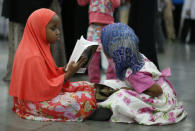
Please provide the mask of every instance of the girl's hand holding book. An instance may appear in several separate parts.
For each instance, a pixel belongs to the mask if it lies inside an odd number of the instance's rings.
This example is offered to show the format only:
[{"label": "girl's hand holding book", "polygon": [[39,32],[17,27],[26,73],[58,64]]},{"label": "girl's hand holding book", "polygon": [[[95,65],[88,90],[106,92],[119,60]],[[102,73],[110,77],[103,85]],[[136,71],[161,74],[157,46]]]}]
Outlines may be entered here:
[{"label": "girl's hand holding book", "polygon": [[64,73],[66,73],[65,76],[65,80],[67,80],[71,78],[79,69],[80,68],[87,62],[87,57],[81,57],[79,61],[76,63],[73,61],[69,64],[66,72]]}]

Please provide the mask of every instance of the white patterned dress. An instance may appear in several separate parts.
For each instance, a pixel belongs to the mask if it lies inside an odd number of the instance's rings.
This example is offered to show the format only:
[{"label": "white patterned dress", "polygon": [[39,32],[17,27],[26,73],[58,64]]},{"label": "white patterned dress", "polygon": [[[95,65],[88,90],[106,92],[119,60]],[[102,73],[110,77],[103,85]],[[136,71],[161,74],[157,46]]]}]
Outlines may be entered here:
[{"label": "white patterned dress", "polygon": [[[176,93],[171,84],[165,77],[170,75],[170,70],[166,69],[161,72],[159,72],[155,65],[146,58],[145,59],[145,64],[140,71],[133,76],[130,69],[127,70],[125,79],[128,84],[133,87],[134,90],[121,89],[113,94],[105,101],[98,104],[98,106],[102,107],[106,107],[112,110],[113,112],[111,119],[112,122],[118,122],[133,123],[135,122],[139,124],[148,125],[164,125],[169,124],[176,123],[180,121],[185,118],[187,114],[184,110],[183,105],[177,101]],[[162,95],[158,97],[150,97],[148,94],[141,93],[149,87],[156,81],[161,87],[163,91]]]}]

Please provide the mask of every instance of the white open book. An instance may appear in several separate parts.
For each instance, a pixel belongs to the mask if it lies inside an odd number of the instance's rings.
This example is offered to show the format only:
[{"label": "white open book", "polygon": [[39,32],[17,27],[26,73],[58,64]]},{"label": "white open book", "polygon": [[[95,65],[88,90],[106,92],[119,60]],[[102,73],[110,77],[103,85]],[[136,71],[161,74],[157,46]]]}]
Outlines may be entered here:
[{"label": "white open book", "polygon": [[67,68],[71,61],[74,61],[75,63],[78,62],[79,59],[83,56],[87,57],[88,60],[87,61],[77,72],[78,73],[85,73],[85,72],[90,61],[98,46],[98,43],[96,42],[92,42],[87,40],[83,38],[83,36],[81,36],[81,38],[78,40],[77,41],[73,51],[70,58],[66,68],[67,71]]},{"label": "white open book", "polygon": [[116,90],[122,88],[122,87],[126,87],[131,89],[133,87],[130,85],[131,84],[125,81],[123,81],[116,79],[110,79],[108,80],[104,80],[97,84],[99,85],[103,85],[111,88]]}]

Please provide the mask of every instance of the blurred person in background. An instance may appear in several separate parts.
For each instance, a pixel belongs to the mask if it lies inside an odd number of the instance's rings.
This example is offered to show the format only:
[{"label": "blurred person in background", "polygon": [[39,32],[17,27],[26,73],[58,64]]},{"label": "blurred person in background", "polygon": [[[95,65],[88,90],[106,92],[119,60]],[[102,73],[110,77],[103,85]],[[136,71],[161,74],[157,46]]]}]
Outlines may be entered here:
[{"label": "blurred person in background", "polygon": [[80,39],[81,35],[83,35],[86,39],[87,34],[88,22],[88,5],[82,7],[77,4],[77,0],[60,0],[61,6],[61,11],[63,26],[64,35],[65,45],[66,57],[68,61],[71,55],[77,40]]},{"label": "blurred person in background", "polygon": [[[89,21],[89,25],[87,33],[87,39],[90,41],[94,41],[98,42],[99,45],[89,64],[88,69],[88,73],[89,81],[93,83],[99,83],[100,81],[100,69],[101,55],[102,47],[100,37],[100,33],[103,27],[109,24],[110,24],[114,23],[114,19],[113,15],[114,13],[114,9],[120,6],[120,0],[77,0],[77,1],[80,6],[84,6],[88,4],[89,4],[89,15],[88,13]],[[106,73],[106,79],[114,79],[116,78],[115,71],[115,67],[112,59],[108,59],[107,57],[108,63],[108,67]]]},{"label": "blurred person in background", "polygon": [[176,39],[174,27],[173,17],[172,8],[173,8],[172,1],[170,0],[165,0],[165,8],[163,12],[164,22],[165,29],[166,33],[165,31],[166,36],[169,41],[172,41]]},{"label": "blurred person in background", "polygon": [[130,2],[131,4],[129,16],[128,25],[133,28],[135,32],[138,36],[140,39],[139,48],[140,52],[146,55],[151,61],[155,63],[155,65],[159,68],[156,51],[156,48],[155,41],[156,43],[154,31],[155,26],[155,18],[157,5],[157,1],[155,0],[135,0],[131,0]]},{"label": "blurred person in background", "polygon": [[[184,20],[182,27],[181,34],[181,41],[182,43],[186,43],[187,42],[191,44],[195,44],[195,0],[185,0],[182,13],[182,16]],[[189,33],[189,40],[187,40],[187,37]]]},{"label": "blurred person in background", "polygon": [[184,0],[172,0],[173,8],[173,14],[174,26],[176,38],[178,38],[179,34],[181,19],[181,15],[182,9],[184,2]]},{"label": "blurred person in background", "polygon": [[155,18],[155,29],[156,41],[156,45],[157,51],[158,53],[162,53],[164,52],[164,48],[165,38],[162,27],[162,24],[163,20],[162,21],[163,15],[163,11],[165,7],[165,0],[157,0],[157,10]]},{"label": "blurred person in background", "polygon": [[[4,40],[7,39],[8,33],[8,20],[3,17],[0,16],[0,40]],[[2,8],[3,0],[0,0],[0,15],[2,12]]]}]

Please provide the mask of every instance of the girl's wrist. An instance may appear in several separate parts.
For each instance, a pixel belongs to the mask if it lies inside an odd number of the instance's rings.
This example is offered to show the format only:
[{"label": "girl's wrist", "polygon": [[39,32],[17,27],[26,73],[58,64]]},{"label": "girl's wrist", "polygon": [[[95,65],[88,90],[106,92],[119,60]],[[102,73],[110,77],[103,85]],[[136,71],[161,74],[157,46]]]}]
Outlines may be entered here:
[{"label": "girl's wrist", "polygon": [[67,80],[71,78],[69,77],[71,77],[69,72],[66,71],[65,74],[65,78],[63,79]]},{"label": "girl's wrist", "polygon": [[64,81],[65,79],[65,81],[68,80],[68,76],[69,77],[67,73],[65,73]]},{"label": "girl's wrist", "polygon": [[66,73],[66,70],[64,66],[62,70]]}]

